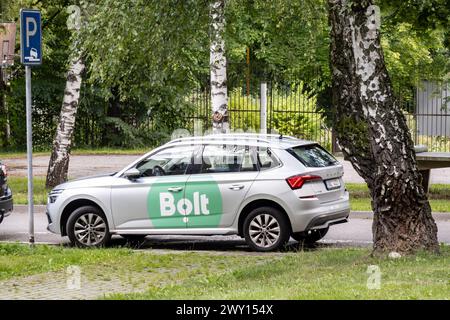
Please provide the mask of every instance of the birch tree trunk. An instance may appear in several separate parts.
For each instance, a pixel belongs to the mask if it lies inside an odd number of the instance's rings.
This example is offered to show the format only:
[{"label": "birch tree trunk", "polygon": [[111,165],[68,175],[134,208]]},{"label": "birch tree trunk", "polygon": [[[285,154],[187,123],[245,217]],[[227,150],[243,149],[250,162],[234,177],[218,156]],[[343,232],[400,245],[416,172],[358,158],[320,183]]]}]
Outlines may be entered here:
[{"label": "birch tree trunk", "polygon": [[80,90],[82,79],[81,75],[85,68],[83,60],[81,56],[72,60],[67,76],[66,85],[59,123],[57,129],[55,138],[53,142],[53,146],[47,174],[46,185],[47,188],[52,188],[66,181],[67,181],[68,169],[70,157],[70,152],[72,141],[80,93]]},{"label": "birch tree trunk", "polygon": [[211,30],[210,59],[211,94],[213,127],[213,133],[224,133],[229,131],[228,113],[227,76],[225,50],[225,44],[223,39],[223,35],[225,24],[224,10],[225,4],[225,0],[218,0],[211,3],[210,8]]},{"label": "birch tree trunk", "polygon": [[421,176],[418,170],[413,142],[407,126],[406,120],[393,94],[391,82],[386,69],[382,49],[380,45],[379,18],[379,8],[372,5],[372,0],[329,0],[329,20],[331,27],[331,61],[333,89],[333,103],[335,110],[334,128],[337,133],[339,143],[346,159],[351,161],[354,168],[365,180],[371,192],[374,215],[373,226],[374,253],[379,254],[393,251],[403,253],[411,253],[421,249],[438,251],[437,228],[431,213],[431,209],[421,182]]}]

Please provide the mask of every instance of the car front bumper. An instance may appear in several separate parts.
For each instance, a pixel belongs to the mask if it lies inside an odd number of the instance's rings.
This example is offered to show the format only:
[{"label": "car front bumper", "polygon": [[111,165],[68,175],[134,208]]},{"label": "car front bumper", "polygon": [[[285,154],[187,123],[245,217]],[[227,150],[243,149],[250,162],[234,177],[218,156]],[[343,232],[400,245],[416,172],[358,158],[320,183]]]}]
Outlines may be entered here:
[{"label": "car front bumper", "polygon": [[57,218],[56,211],[53,205],[47,205],[46,212],[46,214],[48,222],[47,230],[55,234],[61,234],[61,230],[60,228],[59,221]]}]

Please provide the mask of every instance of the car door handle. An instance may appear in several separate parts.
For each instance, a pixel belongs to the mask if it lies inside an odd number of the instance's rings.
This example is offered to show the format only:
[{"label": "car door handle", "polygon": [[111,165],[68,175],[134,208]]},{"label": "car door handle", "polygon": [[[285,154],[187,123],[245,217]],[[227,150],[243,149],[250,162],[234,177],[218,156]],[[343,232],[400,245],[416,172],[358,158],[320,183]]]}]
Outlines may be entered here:
[{"label": "car door handle", "polygon": [[244,187],[244,185],[233,185],[229,187],[229,189],[235,191],[242,190]]},{"label": "car door handle", "polygon": [[168,190],[169,192],[173,192],[175,193],[179,192],[183,190],[183,187],[169,187]]}]

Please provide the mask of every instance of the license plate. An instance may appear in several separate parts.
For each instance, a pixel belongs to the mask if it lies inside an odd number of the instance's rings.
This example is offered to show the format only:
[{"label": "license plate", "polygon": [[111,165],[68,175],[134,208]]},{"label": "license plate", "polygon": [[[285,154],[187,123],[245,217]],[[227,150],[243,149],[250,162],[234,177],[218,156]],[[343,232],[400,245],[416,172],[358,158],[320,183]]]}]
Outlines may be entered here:
[{"label": "license plate", "polygon": [[334,179],[326,180],[325,183],[328,190],[330,190],[337,189],[341,187],[340,179],[338,178]]}]

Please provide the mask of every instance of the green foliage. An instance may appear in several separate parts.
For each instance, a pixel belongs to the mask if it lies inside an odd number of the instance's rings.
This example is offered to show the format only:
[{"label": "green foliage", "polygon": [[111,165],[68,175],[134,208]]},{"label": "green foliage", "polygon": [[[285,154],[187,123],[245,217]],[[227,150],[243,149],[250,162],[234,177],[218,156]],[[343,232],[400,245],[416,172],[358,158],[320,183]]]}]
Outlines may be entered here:
[{"label": "green foliage", "polygon": [[[56,122],[61,106],[64,88],[69,39],[67,35],[65,7],[68,1],[44,0],[33,6],[36,1],[14,1],[9,3],[8,20],[18,20],[20,7],[34,7],[41,10],[43,25],[43,65],[32,69],[33,105],[33,139],[35,149],[40,150],[49,148],[56,129]],[[25,125],[25,84],[23,67],[17,59],[15,66],[10,70],[13,75],[5,100],[9,110],[9,119],[11,127],[11,140],[8,145],[14,149],[24,149],[26,140]],[[5,145],[4,137],[5,113],[0,113],[0,145]],[[19,32],[17,32],[17,39],[19,38]]]},{"label": "green foliage", "polygon": [[197,1],[151,1],[133,0],[125,2],[107,0],[99,2],[90,16],[88,25],[82,32],[82,43],[90,69],[89,79],[90,83],[99,85],[105,98],[111,98],[110,88],[116,88],[121,101],[134,101],[144,104],[153,113],[163,109],[177,113],[183,106],[183,100],[179,97],[187,94],[197,83],[198,73],[204,69],[208,51],[207,21],[202,20],[208,15],[204,8],[204,4]]},{"label": "green foliage", "polygon": [[386,64],[393,81],[397,94],[402,96],[403,99],[412,100],[413,97],[411,88],[419,84],[419,81],[426,80],[441,80],[446,78],[450,69],[449,57],[449,49],[445,47],[445,31],[441,29],[425,30],[416,30],[410,23],[400,23],[394,26],[386,24],[383,31],[382,44],[385,56]]},{"label": "green foliage", "polygon": [[225,36],[229,63],[228,74],[232,84],[241,85],[246,73],[246,47],[250,48],[250,58],[251,78],[257,80],[270,80],[283,83],[295,82],[300,79],[304,80],[308,88],[321,88],[324,81],[329,78],[328,51],[328,31],[326,5],[324,0],[290,1],[267,1],[261,0],[249,1],[229,0],[227,4],[227,30]]},{"label": "green foliage", "polygon": [[86,60],[89,67],[88,84],[97,87],[101,96],[106,100],[112,98],[111,88],[115,88],[116,92],[114,98],[120,101],[120,115],[115,117],[109,116],[107,110],[98,122],[104,124],[113,123],[117,131],[108,139],[107,144],[117,146],[128,145],[144,145],[168,136],[171,131],[183,125],[183,118],[193,107],[186,97],[200,83],[199,79],[208,71],[208,8],[203,1],[177,1],[173,0],[155,1],[134,0],[125,2],[104,0],[91,7],[86,27],[81,31],[81,44],[86,55]]},{"label": "green foliage", "polygon": [[[126,1],[110,0],[81,1],[58,0],[2,0],[2,19],[17,21],[20,7],[34,7],[40,9],[43,15],[44,65],[33,69],[33,119],[35,150],[46,150],[50,148],[60,111],[69,56],[74,49],[83,50],[88,69],[84,76],[74,142],[75,147],[107,145],[112,146],[153,145],[168,137],[172,129],[187,127],[192,130],[192,114],[200,110],[202,126],[206,128],[210,124],[209,101],[190,100],[192,91],[197,88],[206,91],[209,85],[209,34],[210,28],[209,3],[213,0],[130,0]],[[267,80],[285,86],[303,81],[302,94],[313,95],[322,115],[329,115],[331,105],[329,59],[329,32],[326,0],[255,0],[251,1],[227,0],[225,40],[228,65],[228,87],[232,96],[246,86],[247,72],[250,80],[250,94],[256,97],[260,80]],[[447,0],[379,0],[382,16],[382,42],[386,63],[396,91],[406,101],[413,100],[412,89],[419,79],[444,79],[450,74],[449,9]],[[12,136],[9,147],[16,150],[25,148],[24,74],[20,63],[15,64],[10,90],[6,93]],[[319,122],[309,116],[277,112],[271,120],[278,129],[288,134],[314,137],[318,131],[327,134],[318,124],[307,128],[307,124]],[[67,7],[72,4],[82,5],[85,24],[74,39],[67,27]],[[258,128],[259,116],[254,111],[240,115],[230,113],[232,123],[238,123],[241,128]],[[5,113],[0,113],[0,145],[4,146]],[[243,110],[245,101],[230,101],[230,109]],[[111,114],[111,99],[119,100],[119,113]],[[246,47],[250,48],[250,67],[246,62]],[[255,109],[257,101],[251,101],[245,108]],[[280,106],[289,112],[291,107],[285,104]]]}]

